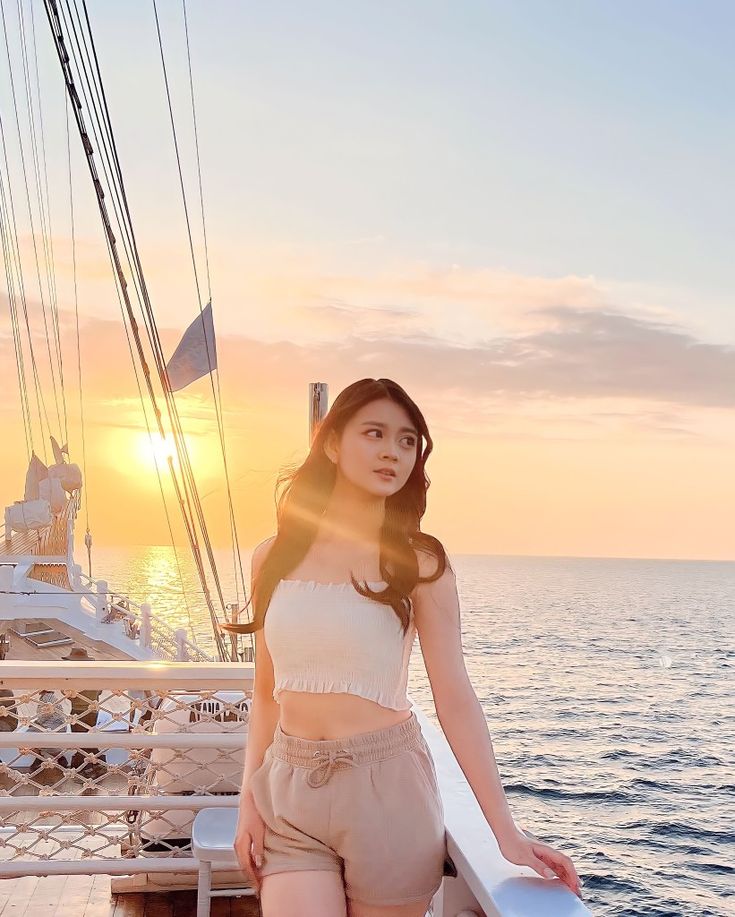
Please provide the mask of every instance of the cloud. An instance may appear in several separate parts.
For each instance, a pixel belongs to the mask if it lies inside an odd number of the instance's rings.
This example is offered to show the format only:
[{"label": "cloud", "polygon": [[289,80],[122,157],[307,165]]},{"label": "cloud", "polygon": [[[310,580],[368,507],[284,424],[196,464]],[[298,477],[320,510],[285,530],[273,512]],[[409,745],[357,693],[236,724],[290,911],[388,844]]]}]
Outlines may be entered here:
[{"label": "cloud", "polygon": [[293,376],[293,371],[316,378],[322,375],[354,376],[356,367],[365,375],[390,375],[422,390],[454,391],[472,399],[491,397],[505,400],[625,398],[704,407],[727,408],[735,407],[735,347],[701,342],[675,324],[634,317],[607,309],[584,309],[556,306],[533,310],[548,326],[539,331],[494,337],[479,344],[462,346],[447,342],[419,329],[404,335],[348,334],[336,347],[332,342],[300,346],[289,342],[262,343],[229,337],[226,347],[243,346],[249,354],[244,371],[251,382],[267,370],[274,385]]},{"label": "cloud", "polygon": [[[572,277],[556,281],[518,278],[502,272],[475,272],[471,278],[458,271],[407,273],[402,283],[368,277],[350,290],[357,300],[315,286],[303,302],[294,302],[286,311],[297,321],[279,321],[272,327],[273,340],[233,333],[225,314],[218,325],[218,350],[226,429],[239,430],[264,404],[293,404],[305,394],[307,381],[329,381],[331,397],[355,378],[388,376],[399,381],[451,429],[476,433],[478,426],[532,436],[555,435],[555,430],[582,437],[602,428],[618,431],[655,431],[662,436],[685,438],[704,428],[706,411],[735,407],[735,347],[702,341],[661,309],[656,315],[632,314],[610,305],[592,281]],[[126,341],[119,318],[85,317],[81,329],[85,406],[89,423],[143,424]],[[206,431],[212,423],[210,383],[204,379],[176,397],[191,430]],[[11,339],[0,337],[4,386],[16,387]],[[65,355],[73,354],[74,326],[70,313],[60,310]],[[171,355],[182,329],[160,328],[164,354]],[[444,336],[440,329],[462,323],[467,335]],[[345,277],[332,281],[335,290],[349,286]],[[45,345],[38,322],[33,322],[36,340]],[[76,385],[76,373],[67,374],[67,383]],[[496,308],[502,296],[506,297],[504,308]],[[452,294],[454,303],[441,299]]]},{"label": "cloud", "polygon": [[584,397],[619,396],[650,399],[679,404],[709,407],[735,407],[735,347],[702,342],[686,331],[672,323],[639,318],[610,310],[585,310],[559,306],[532,310],[554,323],[546,330],[502,341],[491,342],[490,349],[515,363],[506,380],[520,394]]}]

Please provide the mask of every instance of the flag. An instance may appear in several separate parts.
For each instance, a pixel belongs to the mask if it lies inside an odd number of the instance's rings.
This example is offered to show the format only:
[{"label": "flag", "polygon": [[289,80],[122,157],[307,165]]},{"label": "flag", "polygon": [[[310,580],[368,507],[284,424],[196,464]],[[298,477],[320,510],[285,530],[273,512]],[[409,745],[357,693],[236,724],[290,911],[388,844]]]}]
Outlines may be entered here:
[{"label": "flag", "polygon": [[187,329],[166,367],[171,391],[178,391],[217,367],[216,349],[211,304],[211,300]]}]

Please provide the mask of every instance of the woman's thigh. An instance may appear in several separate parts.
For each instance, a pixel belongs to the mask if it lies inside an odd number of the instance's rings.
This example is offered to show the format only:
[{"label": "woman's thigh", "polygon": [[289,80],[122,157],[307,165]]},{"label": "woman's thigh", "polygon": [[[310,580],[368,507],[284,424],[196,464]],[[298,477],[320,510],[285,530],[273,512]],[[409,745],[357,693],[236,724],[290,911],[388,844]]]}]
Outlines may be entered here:
[{"label": "woman's thigh", "polygon": [[259,896],[260,904],[263,917],[346,917],[346,903],[343,883],[340,873],[328,870],[304,870],[270,874],[263,878]]},{"label": "woman's thigh", "polygon": [[425,917],[433,896],[426,898],[424,902],[390,906],[372,905],[363,904],[347,900],[347,917]]},{"label": "woman's thigh", "polygon": [[329,844],[343,859],[346,896],[351,900],[354,913],[395,915],[401,917],[422,913],[421,906],[431,899],[441,885],[446,849],[443,807],[428,749],[422,743],[389,758],[348,771],[336,772],[332,778],[330,830]]}]

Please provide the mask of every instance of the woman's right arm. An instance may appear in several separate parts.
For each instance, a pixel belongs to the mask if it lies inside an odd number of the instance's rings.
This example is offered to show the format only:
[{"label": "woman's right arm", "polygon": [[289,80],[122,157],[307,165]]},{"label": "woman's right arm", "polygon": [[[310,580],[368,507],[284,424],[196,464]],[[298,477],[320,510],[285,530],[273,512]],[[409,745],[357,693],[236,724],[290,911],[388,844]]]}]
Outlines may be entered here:
[{"label": "woman's right arm", "polygon": [[[274,676],[272,662],[262,629],[253,634],[255,642],[255,669],[253,693],[248,728],[235,849],[240,865],[250,876],[257,890],[261,884],[258,871],[262,863],[264,839],[264,824],[256,808],[249,784],[251,776],[263,763],[264,753],[273,740],[275,729],[279,719],[279,704],[273,700]],[[274,538],[273,537],[259,544],[254,551],[251,566],[252,580],[254,580]]]},{"label": "woman's right arm", "polygon": [[[250,777],[262,764],[265,751],[272,742],[276,726],[279,719],[279,704],[273,699],[274,675],[272,660],[265,641],[263,628],[252,635],[255,641],[255,668],[253,694],[248,726],[248,731],[241,794],[251,796],[249,788]],[[251,565],[251,576],[254,581],[275,537],[274,536],[260,543],[254,550]]]}]

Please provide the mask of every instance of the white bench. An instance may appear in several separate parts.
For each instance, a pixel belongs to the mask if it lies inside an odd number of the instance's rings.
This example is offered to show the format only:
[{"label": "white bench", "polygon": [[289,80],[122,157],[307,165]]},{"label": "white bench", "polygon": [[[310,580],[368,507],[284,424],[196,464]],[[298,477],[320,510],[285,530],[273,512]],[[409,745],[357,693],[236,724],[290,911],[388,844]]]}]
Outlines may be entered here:
[{"label": "white bench", "polygon": [[195,817],[192,828],[192,851],[199,864],[198,875],[197,917],[209,917],[211,897],[255,896],[255,890],[252,886],[239,888],[212,889],[212,871],[215,866],[227,869],[240,869],[234,849],[234,845],[238,815],[238,807],[222,807],[201,809]]}]

